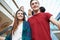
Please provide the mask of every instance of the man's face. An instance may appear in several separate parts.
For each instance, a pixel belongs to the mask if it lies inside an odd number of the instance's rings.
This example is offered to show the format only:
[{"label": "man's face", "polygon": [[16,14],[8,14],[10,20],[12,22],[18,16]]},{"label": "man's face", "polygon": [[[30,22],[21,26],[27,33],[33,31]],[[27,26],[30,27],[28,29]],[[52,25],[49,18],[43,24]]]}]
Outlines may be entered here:
[{"label": "man's face", "polygon": [[39,10],[39,2],[37,0],[33,0],[31,3],[31,8],[34,10]]}]

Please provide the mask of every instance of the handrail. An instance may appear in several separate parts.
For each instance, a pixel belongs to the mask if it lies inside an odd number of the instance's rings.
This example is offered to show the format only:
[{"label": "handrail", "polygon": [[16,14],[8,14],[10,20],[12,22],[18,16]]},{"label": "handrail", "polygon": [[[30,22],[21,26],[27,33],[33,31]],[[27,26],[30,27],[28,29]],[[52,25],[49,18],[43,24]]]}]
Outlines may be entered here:
[{"label": "handrail", "polygon": [[4,30],[0,32],[0,36],[1,35],[8,31],[12,30],[12,26],[10,26],[4,29]]}]

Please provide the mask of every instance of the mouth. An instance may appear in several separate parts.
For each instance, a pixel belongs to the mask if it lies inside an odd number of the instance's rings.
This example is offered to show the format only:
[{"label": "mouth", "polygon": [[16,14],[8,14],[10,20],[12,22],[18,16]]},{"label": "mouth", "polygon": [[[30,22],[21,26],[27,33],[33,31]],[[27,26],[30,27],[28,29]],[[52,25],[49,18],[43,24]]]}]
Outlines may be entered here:
[{"label": "mouth", "polygon": [[21,17],[23,16],[19,16],[17,17]]},{"label": "mouth", "polygon": [[37,8],[37,6],[32,7],[35,8]]}]

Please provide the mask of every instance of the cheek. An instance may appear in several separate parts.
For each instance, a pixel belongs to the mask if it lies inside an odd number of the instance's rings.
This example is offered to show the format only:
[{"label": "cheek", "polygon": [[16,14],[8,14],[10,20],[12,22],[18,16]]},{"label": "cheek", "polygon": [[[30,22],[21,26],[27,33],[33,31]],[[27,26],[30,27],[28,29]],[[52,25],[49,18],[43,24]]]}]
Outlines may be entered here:
[{"label": "cheek", "polygon": [[34,9],[34,6],[31,6],[32,9]]},{"label": "cheek", "polygon": [[25,17],[23,15],[20,16]]},{"label": "cheek", "polygon": [[31,7],[34,8],[34,5]]},{"label": "cheek", "polygon": [[37,6],[39,7],[38,3]]},{"label": "cheek", "polygon": [[19,16],[21,16],[17,14],[17,18]]},{"label": "cheek", "polygon": [[31,5],[31,9],[32,8],[35,6]]}]

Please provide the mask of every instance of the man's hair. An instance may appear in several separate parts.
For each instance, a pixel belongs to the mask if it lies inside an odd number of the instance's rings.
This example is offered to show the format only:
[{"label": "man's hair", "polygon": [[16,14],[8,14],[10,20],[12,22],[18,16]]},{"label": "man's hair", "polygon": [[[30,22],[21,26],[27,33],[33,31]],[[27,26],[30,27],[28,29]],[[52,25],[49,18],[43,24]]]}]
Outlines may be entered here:
[{"label": "man's hair", "polygon": [[31,0],[30,3],[31,5],[31,2],[34,0]]},{"label": "man's hair", "polygon": [[40,7],[40,12],[45,12],[46,10],[44,7]]},{"label": "man's hair", "polygon": [[[35,0],[32,0],[30,2],[30,6],[31,4],[31,2]],[[36,0],[37,1],[39,0]]]}]

